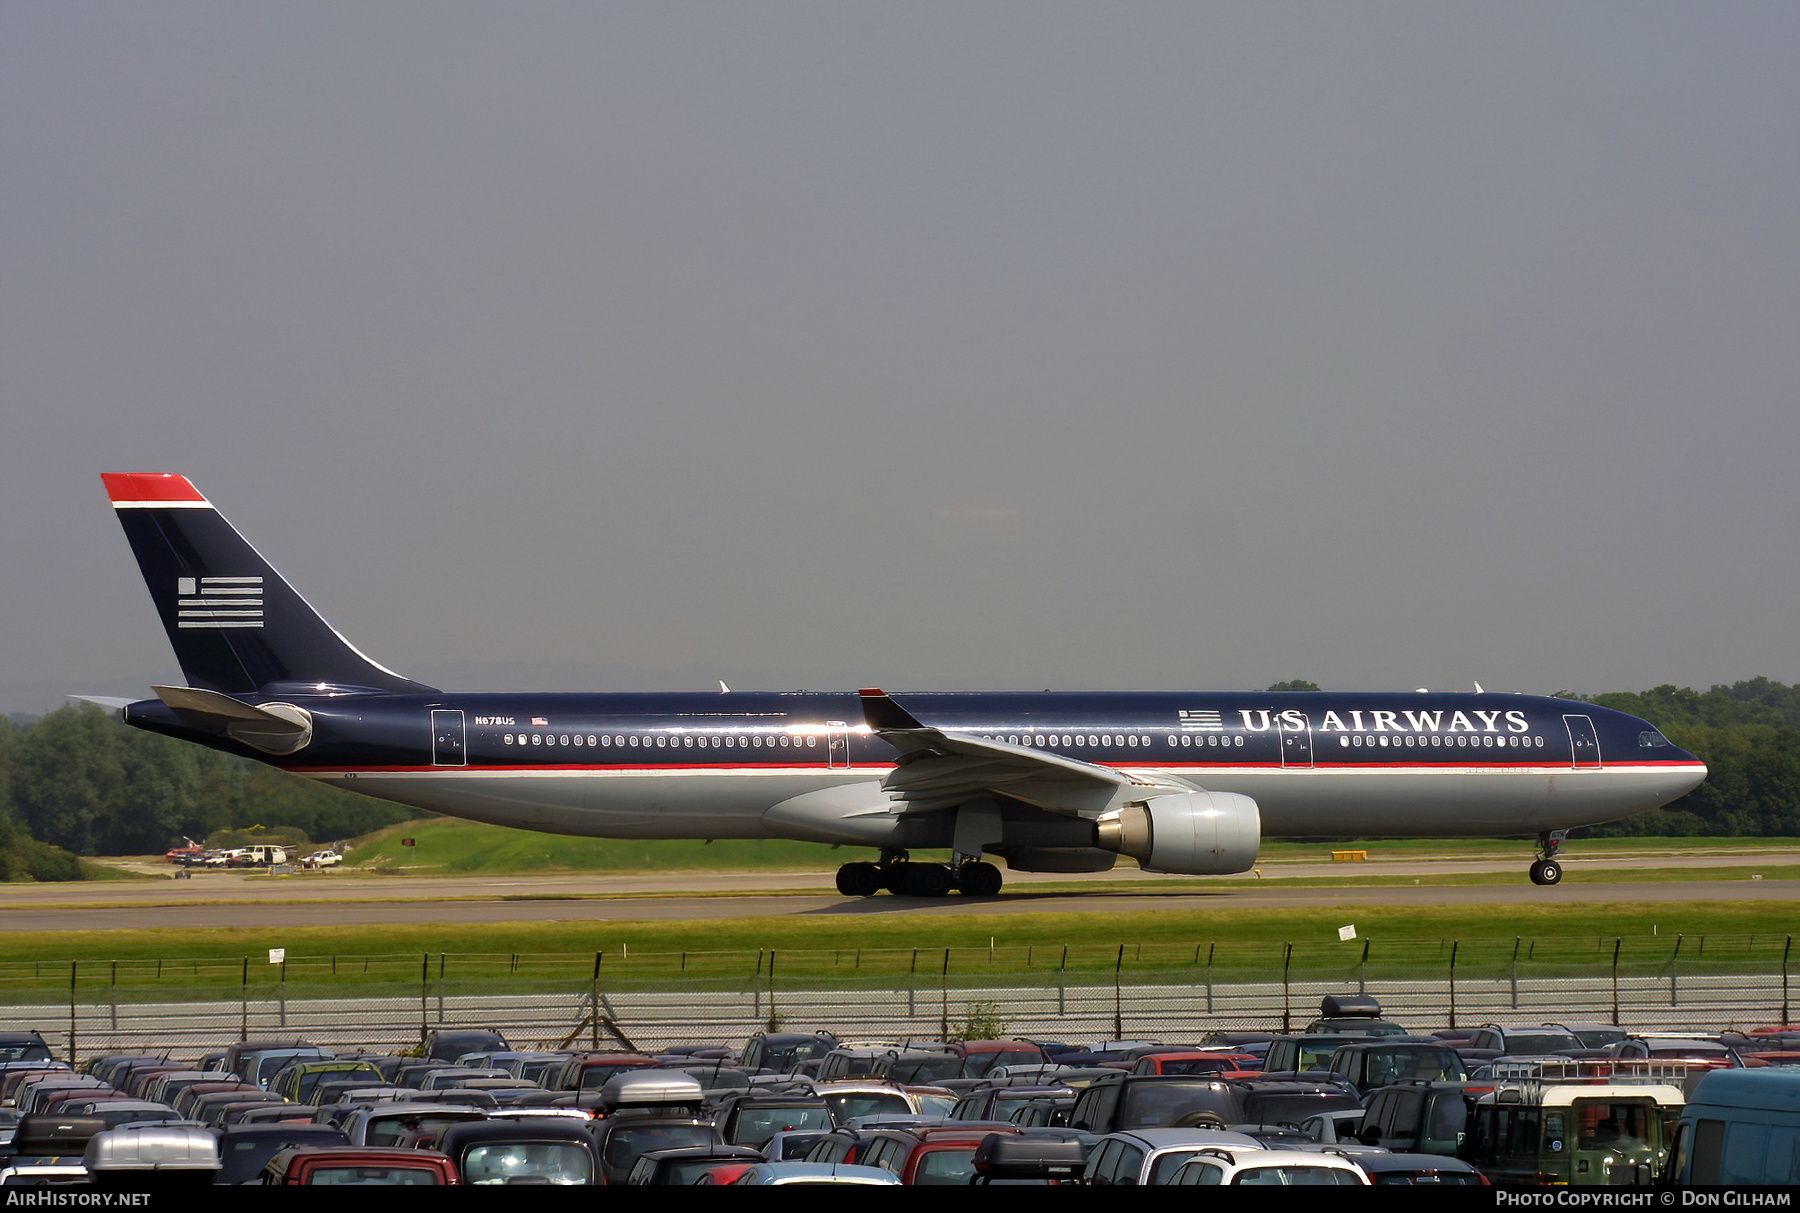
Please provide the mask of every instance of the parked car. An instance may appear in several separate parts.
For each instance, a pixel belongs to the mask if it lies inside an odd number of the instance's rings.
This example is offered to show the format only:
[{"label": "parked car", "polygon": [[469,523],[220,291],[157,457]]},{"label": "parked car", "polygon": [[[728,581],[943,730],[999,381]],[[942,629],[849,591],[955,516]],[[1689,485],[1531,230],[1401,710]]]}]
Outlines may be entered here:
[{"label": "parked car", "polygon": [[282,1149],[264,1166],[260,1180],[266,1186],[448,1186],[460,1183],[452,1161],[437,1151],[392,1148],[299,1146]]},{"label": "parked car", "polygon": [[1170,1185],[1179,1186],[1369,1186],[1369,1177],[1355,1162],[1329,1154],[1287,1151],[1207,1149],[1186,1160],[1170,1179]]},{"label": "parked car", "polygon": [[565,1118],[470,1121],[446,1127],[438,1138],[437,1149],[451,1158],[464,1185],[544,1184],[569,1186],[596,1185],[600,1182],[599,1148],[585,1126]]},{"label": "parked car", "polygon": [[1256,1151],[1262,1147],[1255,1139],[1240,1133],[1205,1129],[1147,1128],[1107,1135],[1094,1144],[1088,1153],[1082,1180],[1090,1186],[1143,1186],[1168,1184],[1182,1163],[1208,1147],[1233,1147]]}]

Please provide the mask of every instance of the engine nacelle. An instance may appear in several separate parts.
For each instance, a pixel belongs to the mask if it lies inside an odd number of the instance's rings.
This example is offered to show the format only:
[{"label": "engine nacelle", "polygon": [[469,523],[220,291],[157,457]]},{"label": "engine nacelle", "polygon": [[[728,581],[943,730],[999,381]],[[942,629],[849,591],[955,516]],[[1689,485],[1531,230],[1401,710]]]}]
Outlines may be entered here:
[{"label": "engine nacelle", "polygon": [[1100,846],[1136,858],[1144,870],[1179,874],[1218,875],[1246,872],[1253,867],[1260,845],[1260,815],[1255,800],[1241,794],[1198,791],[1153,797],[1140,806],[1129,806],[1097,822]]}]

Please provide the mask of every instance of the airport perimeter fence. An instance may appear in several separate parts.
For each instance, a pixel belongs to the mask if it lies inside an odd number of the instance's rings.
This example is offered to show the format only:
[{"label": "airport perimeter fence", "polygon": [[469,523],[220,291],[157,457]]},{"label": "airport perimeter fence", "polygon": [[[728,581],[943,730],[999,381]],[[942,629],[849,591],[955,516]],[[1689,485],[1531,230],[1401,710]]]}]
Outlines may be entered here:
[{"label": "airport perimeter fence", "polygon": [[664,953],[468,954],[0,962],[0,1026],[39,1030],[63,1058],[129,1050],[194,1056],[241,1038],[292,1037],[331,1047],[407,1051],[434,1028],[497,1028],[518,1048],[661,1048],[680,1043],[740,1042],[758,1030],[828,1030],[845,1039],[869,1041],[1004,1036],[1080,1041],[1135,1038],[1193,1041],[1210,1031],[1302,1029],[1328,994],[1373,994],[1389,1018],[1417,1031],[1486,1023],[1611,1022],[1637,1030],[1745,1028],[1792,1021],[1791,935],[1750,936],[1362,941],[1249,945],[1234,943]]}]

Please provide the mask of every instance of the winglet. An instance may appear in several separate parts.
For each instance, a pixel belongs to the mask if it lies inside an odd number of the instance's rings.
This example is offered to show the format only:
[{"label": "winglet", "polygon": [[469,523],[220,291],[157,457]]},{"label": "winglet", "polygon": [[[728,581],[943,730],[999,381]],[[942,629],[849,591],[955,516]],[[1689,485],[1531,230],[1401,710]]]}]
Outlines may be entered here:
[{"label": "winglet", "polygon": [[878,688],[859,689],[865,722],[876,733],[901,731],[924,730],[925,726],[893,701],[887,694]]}]

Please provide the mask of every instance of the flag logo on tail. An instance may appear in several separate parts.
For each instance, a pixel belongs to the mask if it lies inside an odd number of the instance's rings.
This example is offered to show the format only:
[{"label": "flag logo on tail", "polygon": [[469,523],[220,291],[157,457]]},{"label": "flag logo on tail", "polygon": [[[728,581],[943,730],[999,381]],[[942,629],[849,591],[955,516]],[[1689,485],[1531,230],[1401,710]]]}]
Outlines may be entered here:
[{"label": "flag logo on tail", "polygon": [[199,578],[185,577],[177,579],[178,609],[178,628],[187,629],[263,628],[263,578],[259,576],[213,576]]}]

